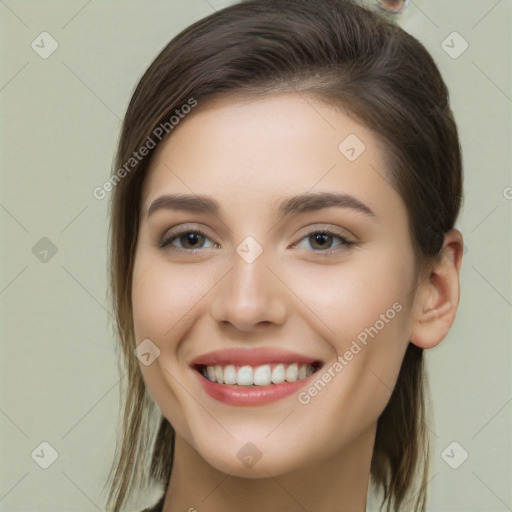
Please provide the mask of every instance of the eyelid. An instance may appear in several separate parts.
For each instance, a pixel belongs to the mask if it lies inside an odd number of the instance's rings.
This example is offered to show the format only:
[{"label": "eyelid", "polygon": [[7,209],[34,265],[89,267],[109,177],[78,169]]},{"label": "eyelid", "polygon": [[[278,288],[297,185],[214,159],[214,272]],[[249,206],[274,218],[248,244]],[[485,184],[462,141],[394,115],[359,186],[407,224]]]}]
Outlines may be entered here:
[{"label": "eyelid", "polygon": [[355,243],[357,239],[350,231],[345,228],[329,224],[321,224],[317,225],[311,225],[303,228],[298,236],[299,237],[297,241],[301,241],[305,237],[309,236],[315,233],[327,233],[335,235],[347,240]]},{"label": "eyelid", "polygon": [[[327,228],[313,228],[301,237],[293,244],[290,247],[296,250],[303,250],[314,255],[321,256],[325,256],[334,255],[343,251],[345,251],[356,244],[358,242],[351,240],[351,236],[347,236],[344,232],[340,232],[340,230],[332,227]],[[331,237],[340,239],[341,243],[332,248],[316,250],[310,249],[304,249],[297,246],[305,240],[318,233],[325,234]]]},{"label": "eyelid", "polygon": [[[183,224],[179,224],[168,229],[164,233],[161,237],[158,243],[159,248],[165,249],[167,245],[170,245],[172,239],[176,239],[183,234],[187,233],[192,232],[199,234],[212,241],[215,245],[219,245],[206,231],[196,223],[185,223]],[[185,252],[190,253],[194,251],[193,249],[182,249],[178,247],[173,247],[173,250],[181,251]],[[205,249],[198,249],[195,251],[200,251]]]},{"label": "eyelid", "polygon": [[[314,225],[303,228],[303,232],[290,247],[294,248],[305,239],[315,234],[321,233],[340,238],[344,242],[334,248],[322,250],[308,250],[311,252],[321,254],[327,254],[335,252],[344,247],[346,248],[356,243],[354,235],[344,228],[327,224],[322,225]],[[158,244],[159,248],[164,249],[183,234],[192,232],[200,235],[210,240],[217,247],[221,245],[201,227],[196,223],[184,223],[172,227],[166,230],[162,236]],[[175,251],[189,254],[203,251],[211,248],[187,249],[172,246],[172,250]]]}]

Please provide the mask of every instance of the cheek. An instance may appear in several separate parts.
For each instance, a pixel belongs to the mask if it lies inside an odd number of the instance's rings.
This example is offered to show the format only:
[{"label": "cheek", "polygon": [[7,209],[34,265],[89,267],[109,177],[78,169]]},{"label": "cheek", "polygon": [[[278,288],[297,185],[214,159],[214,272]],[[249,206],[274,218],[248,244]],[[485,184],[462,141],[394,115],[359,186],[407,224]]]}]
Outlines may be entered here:
[{"label": "cheek", "polygon": [[396,381],[409,339],[411,313],[409,295],[414,274],[412,257],[406,246],[398,250],[388,246],[379,251],[361,252],[345,265],[306,267],[294,276],[294,289],[299,297],[306,297],[307,307],[316,314],[327,327],[325,338],[339,357],[343,358],[338,367],[331,369],[337,383],[331,388],[333,395],[331,403],[338,403],[340,414],[349,406],[346,402],[350,396],[350,407],[361,407],[358,413],[363,423],[376,418],[385,406]]},{"label": "cheek", "polygon": [[134,329],[136,345],[149,338],[160,350],[158,357],[149,365],[139,364],[147,390],[158,405],[164,416],[172,422],[173,427],[191,442],[192,438],[190,427],[182,411],[186,408],[186,401],[180,391],[181,387],[177,383],[181,378],[176,363],[179,347],[179,340],[183,339],[191,327],[189,316],[196,315],[201,307],[201,299],[207,292],[211,278],[207,270],[199,277],[196,269],[191,266],[171,265],[153,253],[151,249],[141,245],[136,255],[133,273],[132,297]]},{"label": "cheek", "polygon": [[192,265],[171,266],[160,258],[153,258],[148,254],[142,252],[136,260],[133,273],[132,299],[134,326],[137,342],[146,337],[157,340],[170,340],[175,337],[171,333],[179,332],[186,322],[187,315],[193,312],[197,314],[197,307],[201,307],[201,299],[215,283],[210,274],[207,270],[198,277],[197,270],[192,271]]},{"label": "cheek", "polygon": [[[413,278],[412,260],[407,253],[388,248],[379,252],[369,250],[354,254],[351,259],[336,265],[309,265],[293,270],[284,270],[287,282],[291,283],[294,290],[308,308],[318,316],[327,327],[328,336],[340,351],[361,333],[378,322],[379,331],[395,335],[407,331],[408,320],[407,305],[410,301],[408,296]],[[385,316],[385,328],[382,324],[381,315]]]}]

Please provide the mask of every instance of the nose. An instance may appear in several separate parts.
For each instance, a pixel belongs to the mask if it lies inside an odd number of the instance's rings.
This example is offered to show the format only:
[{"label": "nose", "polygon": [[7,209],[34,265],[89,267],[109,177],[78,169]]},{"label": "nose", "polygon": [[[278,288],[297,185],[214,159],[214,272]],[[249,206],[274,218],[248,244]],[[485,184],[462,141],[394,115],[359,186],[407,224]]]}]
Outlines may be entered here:
[{"label": "nose", "polygon": [[285,292],[282,284],[272,271],[267,267],[269,251],[264,251],[251,263],[244,260],[238,253],[234,252],[233,257],[233,267],[219,284],[214,291],[215,295],[211,307],[211,315],[219,323],[230,324],[238,330],[247,332],[256,329],[258,325],[271,324],[280,325],[284,322],[287,312],[285,301]]}]

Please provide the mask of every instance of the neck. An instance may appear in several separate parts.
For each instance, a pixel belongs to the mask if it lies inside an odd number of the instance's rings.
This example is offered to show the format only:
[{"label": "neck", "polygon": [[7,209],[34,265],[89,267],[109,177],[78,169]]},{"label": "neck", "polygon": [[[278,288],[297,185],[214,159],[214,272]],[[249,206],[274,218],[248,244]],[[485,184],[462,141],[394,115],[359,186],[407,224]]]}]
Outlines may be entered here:
[{"label": "neck", "polygon": [[202,512],[259,512],[263,509],[267,512],[303,512],[308,509],[317,512],[365,512],[371,461],[377,424],[373,424],[348,446],[334,453],[327,459],[321,459],[298,469],[291,473],[272,475],[269,470],[267,478],[254,479],[237,477],[218,471],[206,462],[190,444],[181,437],[176,435],[174,464],[163,507],[163,512],[193,511]]}]

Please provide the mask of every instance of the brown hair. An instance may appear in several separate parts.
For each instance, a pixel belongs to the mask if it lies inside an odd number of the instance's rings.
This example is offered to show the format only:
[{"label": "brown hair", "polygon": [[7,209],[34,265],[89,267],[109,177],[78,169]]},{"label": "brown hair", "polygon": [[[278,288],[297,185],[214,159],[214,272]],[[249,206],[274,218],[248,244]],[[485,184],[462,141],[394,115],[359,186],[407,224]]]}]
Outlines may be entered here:
[{"label": "brown hair", "polygon": [[[389,178],[406,205],[417,262],[430,262],[439,254],[445,233],[454,226],[460,207],[462,192],[462,158],[456,125],[449,104],[448,90],[432,58],[422,44],[391,21],[349,0],[249,0],[221,10],[193,24],[174,38],[150,65],[138,84],[126,112],[118,148],[115,169],[125,168],[122,179],[117,179],[112,197],[110,237],[111,292],[121,355],[120,370],[128,376],[121,393],[123,409],[115,458],[109,478],[110,483],[107,510],[117,511],[122,509],[133,490],[168,483],[172,469],[174,434],[172,427],[159,411],[146,389],[135,357],[131,294],[133,262],[139,224],[141,190],[154,148],[142,159],[132,162],[134,152],[154,139],[157,127],[164,126],[172,137],[169,119],[177,109],[193,100],[198,102],[199,108],[218,94],[265,94],[280,91],[305,91],[341,108],[349,115],[374,132],[383,144]],[[378,422],[371,468],[372,483],[383,493],[382,508],[396,512],[411,498],[408,510],[425,511],[429,454],[425,396],[427,392],[422,349],[409,342],[394,390]]]}]

